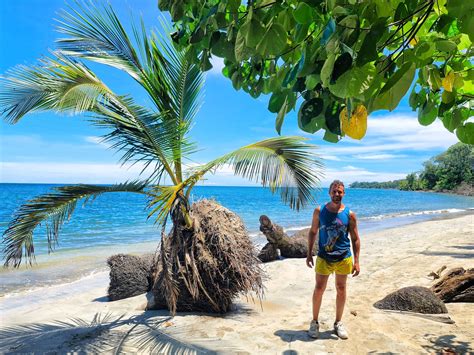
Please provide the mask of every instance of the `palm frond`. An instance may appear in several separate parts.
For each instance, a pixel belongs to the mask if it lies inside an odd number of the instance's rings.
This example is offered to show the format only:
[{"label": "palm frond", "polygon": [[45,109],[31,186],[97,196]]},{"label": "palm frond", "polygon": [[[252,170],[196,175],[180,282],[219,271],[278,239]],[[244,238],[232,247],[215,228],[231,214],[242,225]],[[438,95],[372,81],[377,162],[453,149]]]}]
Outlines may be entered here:
[{"label": "palm frond", "polygon": [[54,192],[42,195],[35,198],[22,205],[15,213],[12,220],[3,235],[3,242],[4,246],[3,253],[5,260],[5,266],[11,266],[18,267],[21,263],[24,255],[30,265],[34,259],[34,253],[33,232],[40,224],[45,223],[49,251],[53,250],[57,244],[58,236],[61,227],[71,216],[78,202],[83,199],[84,204],[95,199],[99,195],[110,192],[130,192],[146,194],[147,182],[139,181],[135,181],[109,186],[85,185],[85,184],[57,187]]},{"label": "palm frond", "polygon": [[58,46],[61,51],[68,55],[72,55],[92,60],[124,70],[134,78],[138,80],[141,74],[142,68],[140,61],[131,41],[110,4],[98,7],[91,2],[77,1],[74,8],[69,6],[69,11],[64,10],[60,12],[61,19],[57,28],[59,32],[67,35],[70,37],[57,40]]},{"label": "palm frond", "polygon": [[57,57],[43,59],[39,65],[30,67],[20,66],[10,71],[8,76],[1,78],[0,105],[7,120],[12,123],[16,123],[27,113],[42,110],[53,110],[57,112],[69,112],[75,114],[86,112],[94,115],[93,122],[97,125],[112,130],[104,139],[113,141],[114,147],[123,150],[122,162],[144,162],[145,165],[159,162],[153,174],[159,179],[165,171],[170,175],[173,181],[174,174],[171,166],[174,160],[174,141],[176,134],[172,123],[164,122],[162,115],[135,104],[130,98],[115,95],[86,65],[59,53],[52,53]]},{"label": "palm frond", "polygon": [[136,104],[131,98],[124,96],[116,96],[109,99],[107,103],[99,107],[98,111],[91,120],[93,124],[99,127],[108,129],[111,131],[103,136],[104,141],[111,143],[111,148],[119,150],[123,152],[121,163],[133,162],[131,163],[143,162],[147,166],[156,162],[153,174],[159,183],[162,175],[166,172],[170,177],[173,182],[177,182],[173,170],[173,143],[174,133],[170,128],[170,123],[163,120],[163,116],[144,107]]},{"label": "palm frond", "polygon": [[[182,181],[181,162],[182,157],[196,151],[195,146],[185,135],[189,132],[193,120],[200,106],[203,81],[203,75],[197,66],[189,61],[185,52],[175,50],[168,38],[156,35],[148,36],[142,21],[140,27],[132,24],[137,51],[133,48],[132,42],[120,23],[116,14],[110,6],[96,6],[92,4],[78,3],[77,8],[63,12],[58,30],[70,37],[58,41],[59,49],[68,55],[84,58],[125,70],[146,90],[159,111],[169,120],[175,124],[170,128],[175,137],[171,140],[174,164],[178,183]],[[162,27],[166,28],[163,20]]]},{"label": "palm frond", "polygon": [[[172,141],[176,143],[173,148],[174,156],[174,160],[178,169],[177,174],[179,181],[182,181],[181,160],[184,155],[188,155],[184,151],[194,146],[187,143],[186,134],[190,131],[194,119],[199,109],[202,102],[202,89],[204,81],[203,75],[197,65],[189,60],[186,51],[177,51],[170,42],[169,39],[154,34],[152,38],[152,48],[160,54],[156,61],[159,66],[159,71],[163,74],[161,79],[164,83],[167,89],[166,93],[156,98],[158,108],[162,111],[166,110],[168,113],[165,117],[165,119],[175,123],[176,138]],[[162,27],[167,30],[167,27],[162,19]]]},{"label": "palm frond", "polygon": [[179,184],[171,186],[154,186],[149,193],[152,198],[148,206],[151,210],[148,216],[149,218],[154,215],[157,214],[155,218],[155,223],[163,225],[172,209],[175,202],[178,197],[179,193],[183,190],[184,186],[183,183],[179,183]]},{"label": "palm frond", "polygon": [[279,191],[283,202],[298,210],[314,200],[311,190],[319,186],[321,173],[323,165],[318,159],[314,152],[316,146],[303,142],[307,139],[300,137],[278,137],[265,140],[245,146],[199,167],[194,168],[184,183],[188,187],[187,194],[197,181],[205,174],[218,168],[225,164],[229,164],[233,169],[235,174],[260,183],[265,187],[269,187],[272,193]]},{"label": "palm frond", "polygon": [[2,107],[2,114],[11,123],[17,123],[26,113],[44,110],[53,110],[59,112],[70,112],[75,114],[91,110],[99,104],[107,102],[107,97],[113,94],[99,78],[83,64],[58,53],[53,53],[54,58],[45,58],[39,61],[38,65],[29,67],[20,65],[7,72],[6,76],[0,77],[0,107]]}]

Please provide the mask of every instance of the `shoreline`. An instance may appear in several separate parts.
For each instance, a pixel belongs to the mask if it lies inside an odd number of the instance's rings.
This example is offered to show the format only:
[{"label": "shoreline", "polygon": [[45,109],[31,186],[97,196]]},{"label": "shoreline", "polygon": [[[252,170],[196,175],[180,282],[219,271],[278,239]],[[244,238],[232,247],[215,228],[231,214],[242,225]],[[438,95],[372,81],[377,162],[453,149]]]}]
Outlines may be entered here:
[{"label": "shoreline", "polygon": [[[88,277],[92,274],[109,271],[106,261],[110,256],[121,253],[137,255],[149,253],[154,253],[159,244],[159,240],[153,241],[105,246],[98,246],[82,249],[59,250],[50,254],[39,254],[36,258],[39,263],[31,267],[23,265],[20,269],[15,270],[1,269],[0,274],[3,280],[0,292],[0,299],[32,292],[50,287],[72,283]],[[474,209],[450,212],[440,212],[417,214],[410,213],[406,215],[385,217],[385,221],[392,221],[392,225],[380,225],[379,222],[383,220],[375,217],[361,218],[367,225],[361,228],[359,223],[359,234],[366,235],[382,232],[387,232],[397,228],[435,220],[446,220],[474,214]],[[257,248],[261,249],[267,242],[263,234],[259,233],[250,233],[252,239]],[[292,236],[310,226],[284,228],[285,232]],[[375,222],[375,229],[368,225],[373,221]],[[17,283],[8,287],[13,282]],[[27,284],[23,281],[27,279]]]},{"label": "shoreline", "polygon": [[[225,348],[227,352],[258,353],[281,353],[287,351],[302,353],[343,353],[396,352],[402,353],[439,352],[445,348],[462,353],[473,351],[474,341],[472,336],[474,303],[447,303],[449,314],[456,324],[446,324],[408,314],[386,312],[376,309],[372,305],[387,294],[405,286],[430,286],[433,280],[426,275],[446,264],[448,269],[459,266],[474,267],[474,217],[468,215],[432,220],[362,235],[361,274],[356,278],[350,278],[348,282],[348,298],[343,319],[349,332],[350,340],[344,341],[334,338],[331,329],[334,313],[335,287],[332,275],[323,300],[320,320],[322,336],[317,340],[310,340],[306,334],[311,312],[311,295],[314,283],[314,271],[306,267],[303,259],[284,259],[262,265],[268,277],[265,283],[266,291],[262,303],[242,297],[235,302],[234,311],[224,315],[213,315],[198,313],[180,313],[170,319],[167,311],[144,311],[146,295],[113,302],[105,302],[109,274],[105,272],[69,285],[52,287],[48,292],[4,298],[0,300],[2,310],[2,331],[16,335],[15,339],[6,338],[0,348],[0,352],[93,352],[98,348],[106,352],[107,339],[124,339],[125,352],[149,352],[149,347],[161,339],[177,339],[179,350],[217,351]],[[155,329],[149,336],[149,344],[140,341],[152,325]],[[31,338],[30,329],[40,332]]]}]

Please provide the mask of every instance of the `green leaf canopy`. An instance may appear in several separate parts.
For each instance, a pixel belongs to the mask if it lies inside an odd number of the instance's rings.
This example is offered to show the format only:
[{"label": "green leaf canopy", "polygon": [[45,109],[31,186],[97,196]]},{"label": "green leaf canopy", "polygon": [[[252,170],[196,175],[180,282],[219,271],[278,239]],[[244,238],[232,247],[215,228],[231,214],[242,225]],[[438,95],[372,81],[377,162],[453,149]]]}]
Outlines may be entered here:
[{"label": "green leaf canopy", "polygon": [[[285,113],[295,108],[297,102],[301,102],[300,111],[316,98],[323,99],[326,105],[337,111],[331,115],[335,117],[348,106],[363,105],[370,113],[377,110],[394,110],[410,90],[410,107],[417,112],[421,125],[428,125],[438,119],[463,142],[468,142],[469,120],[474,114],[474,71],[472,58],[474,54],[474,2],[461,0],[380,0],[280,1],[258,0],[243,3],[236,1],[208,1],[186,0],[175,2],[158,0],[160,9],[171,11],[176,32],[173,38],[180,47],[193,49],[195,63],[199,62],[203,53],[210,50],[213,54],[224,58],[224,75],[231,79],[235,89],[242,89],[255,98],[262,94],[272,94],[268,110],[277,114],[275,127],[279,133]],[[336,132],[337,118],[324,124],[322,116],[314,115],[308,120],[299,121],[299,128],[310,133],[325,129],[325,139],[336,143],[344,136],[344,132]],[[190,41],[196,27],[205,28],[205,34],[197,41]],[[280,110],[286,99],[286,110]],[[218,34],[219,42],[212,41]],[[289,89],[290,95],[281,95]]]}]

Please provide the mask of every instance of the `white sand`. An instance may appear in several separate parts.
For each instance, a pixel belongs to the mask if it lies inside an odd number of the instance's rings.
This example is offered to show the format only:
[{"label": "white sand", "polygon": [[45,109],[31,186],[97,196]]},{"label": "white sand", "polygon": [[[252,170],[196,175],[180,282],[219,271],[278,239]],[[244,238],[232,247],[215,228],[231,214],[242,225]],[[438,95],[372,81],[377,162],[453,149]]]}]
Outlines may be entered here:
[{"label": "white sand", "polygon": [[442,266],[474,268],[474,214],[452,219],[424,222],[361,236],[361,275],[349,280],[346,308],[343,320],[351,338],[339,341],[331,332],[335,311],[335,290],[332,276],[324,297],[320,320],[322,333],[320,339],[312,340],[305,334],[311,318],[311,297],[314,284],[314,270],[306,268],[304,259],[289,259],[265,264],[269,279],[266,283],[266,294],[261,306],[244,298],[236,303],[236,310],[224,316],[180,314],[169,320],[165,311],[142,311],[146,295],[114,302],[104,302],[108,280],[106,272],[70,284],[0,299],[1,323],[0,352],[111,352],[115,349],[125,353],[145,352],[164,353],[213,351],[274,354],[391,352],[396,353],[432,353],[450,349],[462,353],[474,351],[474,304],[462,303],[447,304],[449,315],[456,324],[448,324],[408,314],[389,313],[375,309],[372,305],[389,293],[405,286],[431,286],[433,280],[426,275]]}]

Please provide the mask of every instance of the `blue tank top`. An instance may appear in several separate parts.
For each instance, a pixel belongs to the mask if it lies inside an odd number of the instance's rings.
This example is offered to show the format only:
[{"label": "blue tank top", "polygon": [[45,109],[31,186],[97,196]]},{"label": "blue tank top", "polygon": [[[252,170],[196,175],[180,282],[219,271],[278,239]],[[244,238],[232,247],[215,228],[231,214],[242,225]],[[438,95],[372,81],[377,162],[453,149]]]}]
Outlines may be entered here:
[{"label": "blue tank top", "polygon": [[319,221],[319,245],[318,256],[330,262],[340,261],[350,256],[351,256],[350,241],[348,236],[350,216],[350,209],[346,206],[342,212],[335,213],[330,211],[325,206],[320,210]]}]

